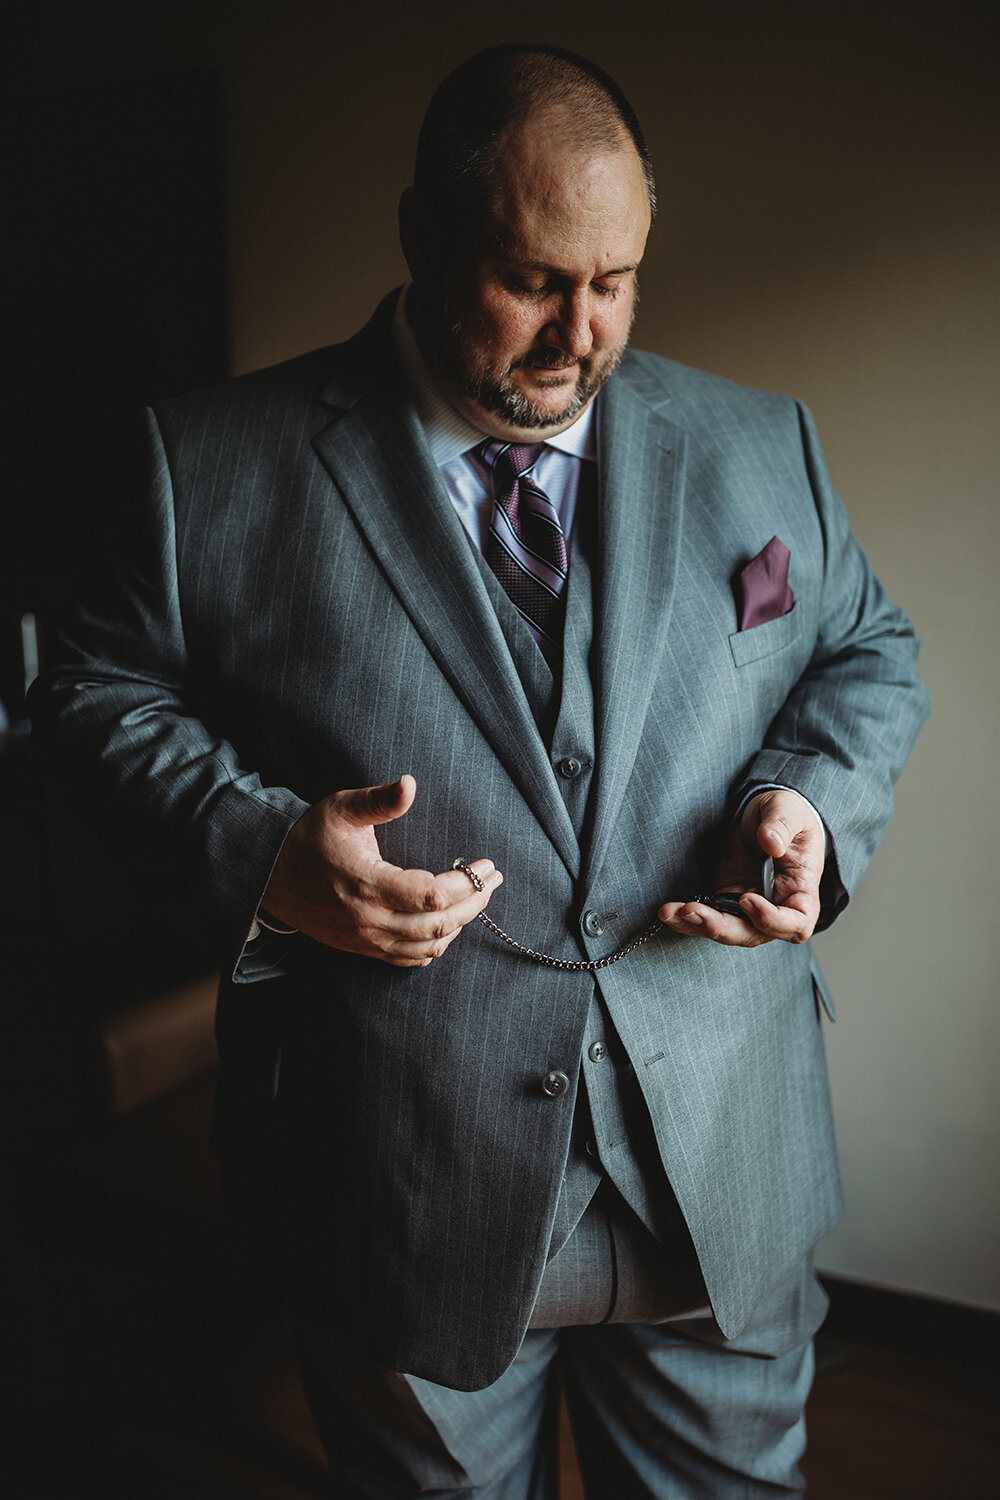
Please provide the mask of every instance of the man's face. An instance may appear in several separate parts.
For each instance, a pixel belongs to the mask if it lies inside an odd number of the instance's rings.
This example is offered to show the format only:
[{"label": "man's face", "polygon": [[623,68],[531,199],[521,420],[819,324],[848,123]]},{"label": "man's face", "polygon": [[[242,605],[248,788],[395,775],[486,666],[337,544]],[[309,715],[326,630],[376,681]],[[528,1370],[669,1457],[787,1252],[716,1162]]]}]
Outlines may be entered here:
[{"label": "man's face", "polygon": [[637,156],[629,141],[618,151],[583,151],[564,144],[542,121],[528,122],[506,148],[493,214],[464,263],[433,288],[419,287],[427,350],[455,405],[479,428],[502,440],[539,439],[565,428],[587,405],[619,362],[627,344],[636,299],[636,275],[650,224],[648,196]]}]

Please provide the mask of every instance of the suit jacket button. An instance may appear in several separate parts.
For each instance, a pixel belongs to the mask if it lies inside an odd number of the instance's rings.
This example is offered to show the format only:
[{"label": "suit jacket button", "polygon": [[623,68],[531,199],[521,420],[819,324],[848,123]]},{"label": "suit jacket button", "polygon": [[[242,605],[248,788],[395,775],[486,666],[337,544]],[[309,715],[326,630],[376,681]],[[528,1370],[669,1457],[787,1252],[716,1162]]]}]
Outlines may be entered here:
[{"label": "suit jacket button", "polygon": [[558,769],[561,775],[567,779],[572,779],[578,776],[582,769],[582,764],[580,760],[575,757],[566,757],[558,762]]},{"label": "suit jacket button", "polygon": [[588,1055],[591,1061],[598,1062],[603,1061],[607,1055],[607,1049],[605,1044],[600,1041],[596,1041],[588,1048]]},{"label": "suit jacket button", "polygon": [[560,1097],[569,1090],[569,1078],[564,1072],[552,1070],[542,1078],[542,1090],[548,1096],[554,1098]]},{"label": "suit jacket button", "polygon": [[603,932],[603,922],[599,913],[589,909],[584,915],[583,920],[583,927],[586,934],[593,937],[600,936]]}]

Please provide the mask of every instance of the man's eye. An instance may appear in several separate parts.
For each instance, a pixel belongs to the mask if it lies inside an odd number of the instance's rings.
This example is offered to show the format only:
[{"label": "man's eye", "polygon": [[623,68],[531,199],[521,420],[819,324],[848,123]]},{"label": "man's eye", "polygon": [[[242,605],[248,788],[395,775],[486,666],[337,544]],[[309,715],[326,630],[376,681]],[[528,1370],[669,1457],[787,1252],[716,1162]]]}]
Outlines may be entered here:
[{"label": "man's eye", "polygon": [[539,284],[534,283],[516,282],[515,289],[518,293],[527,297],[542,298],[552,293],[554,289],[553,285],[547,282]]},{"label": "man's eye", "polygon": [[615,298],[623,290],[623,283],[620,282],[610,285],[595,282],[593,285],[595,291],[601,296],[611,299]]}]

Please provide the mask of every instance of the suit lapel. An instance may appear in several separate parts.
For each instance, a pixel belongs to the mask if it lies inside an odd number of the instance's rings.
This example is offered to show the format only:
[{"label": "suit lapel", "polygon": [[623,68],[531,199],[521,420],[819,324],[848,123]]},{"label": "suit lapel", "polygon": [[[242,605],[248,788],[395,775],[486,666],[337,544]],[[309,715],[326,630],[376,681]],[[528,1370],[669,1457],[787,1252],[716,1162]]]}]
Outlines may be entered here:
[{"label": "suit lapel", "polygon": [[[387,331],[381,345],[380,371],[362,393],[333,380],[323,395],[328,404],[347,407],[313,440],[317,452],[338,487],[398,597],[435,660],[547,832],[572,876],[579,874],[579,847],[545,748],[461,522],[449,502],[429,452],[417,416],[405,398],[386,347]],[[371,325],[360,338],[374,339],[376,331]],[[366,369],[364,350],[354,368]]]},{"label": "suit lapel", "polygon": [[596,600],[596,719],[595,810],[592,840],[585,856],[584,891],[591,888],[599,873],[634,764],[670,618],[677,577],[677,556],[682,520],[684,434],[656,409],[664,404],[662,386],[646,382],[641,366],[628,362],[608,384],[601,396],[599,433],[601,482]]}]

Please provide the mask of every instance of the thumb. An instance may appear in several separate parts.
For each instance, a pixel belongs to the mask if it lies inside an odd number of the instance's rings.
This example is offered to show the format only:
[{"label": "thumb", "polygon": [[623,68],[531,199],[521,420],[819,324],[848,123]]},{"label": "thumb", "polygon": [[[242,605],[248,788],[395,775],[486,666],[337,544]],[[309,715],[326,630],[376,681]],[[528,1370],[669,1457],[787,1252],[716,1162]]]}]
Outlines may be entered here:
[{"label": "thumb", "polygon": [[775,858],[780,858],[785,854],[791,841],[790,831],[784,821],[772,816],[763,818],[758,826],[757,833],[757,845],[764,853]]},{"label": "thumb", "polygon": [[395,782],[383,785],[349,790],[338,795],[339,811],[345,820],[357,827],[368,827],[386,823],[402,816],[408,811],[415,797],[416,783],[412,775],[405,774]]},{"label": "thumb", "polygon": [[747,805],[742,828],[744,839],[749,847],[773,858],[782,858],[793,840],[795,830],[790,825],[787,816],[787,795],[778,790],[769,790],[754,796]]}]

